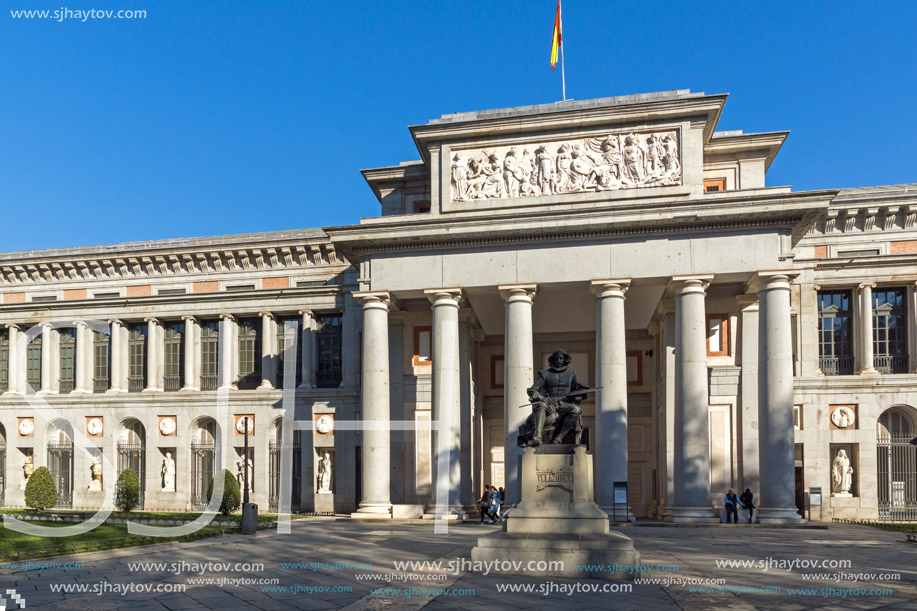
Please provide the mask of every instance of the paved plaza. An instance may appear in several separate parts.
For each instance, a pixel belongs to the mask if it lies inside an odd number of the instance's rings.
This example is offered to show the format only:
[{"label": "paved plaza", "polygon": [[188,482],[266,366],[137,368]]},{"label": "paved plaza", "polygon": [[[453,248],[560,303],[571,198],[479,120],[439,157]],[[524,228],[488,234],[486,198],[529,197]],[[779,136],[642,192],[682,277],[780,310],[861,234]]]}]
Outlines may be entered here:
[{"label": "paved plaza", "polygon": [[[192,543],[168,544],[50,559],[42,562],[83,562],[82,568],[50,568],[43,570],[0,569],[0,586],[22,595],[28,609],[132,609],[269,609],[567,609],[783,609],[917,609],[917,544],[907,543],[904,535],[856,525],[832,525],[827,529],[788,529],[648,526],[628,527],[623,532],[634,538],[644,564],[669,570],[644,572],[643,579],[669,580],[668,585],[634,583],[631,591],[589,592],[592,588],[619,588],[623,582],[470,573],[462,565],[477,537],[496,530],[491,525],[451,525],[448,534],[434,534],[433,524],[371,524],[329,520],[296,520],[289,535],[263,531],[254,537],[232,536]],[[396,570],[395,561],[443,561],[445,579],[435,579],[429,570]],[[717,567],[717,561],[753,561],[754,566]],[[84,586],[85,593],[54,593],[63,586]],[[155,592],[185,585],[185,592]],[[891,594],[875,595],[875,589],[891,589]],[[803,574],[823,574],[820,579],[806,579]],[[251,570],[251,564],[264,564],[263,570]],[[697,593],[698,586],[718,590]],[[505,591],[513,587],[533,591]],[[705,581],[723,579],[720,585]],[[356,576],[373,575],[368,581]],[[770,587],[770,592],[752,591]]]}]

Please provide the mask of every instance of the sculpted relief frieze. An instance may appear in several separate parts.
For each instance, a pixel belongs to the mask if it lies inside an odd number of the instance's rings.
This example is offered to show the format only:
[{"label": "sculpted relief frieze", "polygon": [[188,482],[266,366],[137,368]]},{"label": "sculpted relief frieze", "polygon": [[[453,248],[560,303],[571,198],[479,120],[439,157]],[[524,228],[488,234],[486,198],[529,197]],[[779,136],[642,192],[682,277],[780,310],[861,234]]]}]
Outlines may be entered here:
[{"label": "sculpted relief frieze", "polygon": [[451,161],[452,202],[493,198],[511,198],[570,193],[593,192],[681,185],[681,166],[677,131],[666,131],[633,133],[555,141],[549,143],[497,147],[486,149],[456,151]]}]

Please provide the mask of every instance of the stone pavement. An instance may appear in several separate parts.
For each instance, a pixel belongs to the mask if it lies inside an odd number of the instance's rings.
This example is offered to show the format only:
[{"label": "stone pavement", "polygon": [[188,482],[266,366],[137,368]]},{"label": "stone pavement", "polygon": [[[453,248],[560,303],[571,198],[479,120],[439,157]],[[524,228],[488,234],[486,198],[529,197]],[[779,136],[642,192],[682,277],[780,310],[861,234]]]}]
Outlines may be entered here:
[{"label": "stone pavement", "polygon": [[[315,519],[294,522],[291,535],[263,531],[252,538],[235,536],[183,544],[168,544],[50,559],[42,562],[83,562],[83,569],[0,570],[0,590],[15,589],[24,599],[28,609],[106,610],[183,609],[347,609],[430,609],[641,609],[910,609],[917,610],[917,544],[906,542],[906,535],[853,525],[833,525],[825,531],[808,529],[633,527],[622,531],[634,538],[644,564],[677,566],[677,571],[644,572],[644,578],[669,579],[669,585],[633,584],[632,591],[584,592],[585,588],[622,587],[623,582],[474,574],[466,570],[446,571],[445,580],[434,579],[429,571],[394,570],[394,561],[441,560],[446,563],[468,559],[477,536],[494,531],[492,525],[451,525],[447,535],[435,535],[432,524],[373,524]],[[731,592],[697,592],[672,580],[724,579]],[[849,561],[845,568],[786,568],[788,561]],[[832,579],[834,574],[899,574],[900,580],[885,580],[873,576],[857,581]],[[86,588],[85,593],[59,593],[51,590],[61,584]],[[717,567],[717,561],[751,561],[755,566]],[[413,589],[413,596],[400,592],[371,593],[376,589]],[[806,580],[802,574],[832,574],[832,578]],[[223,585],[191,583],[196,579],[223,580]],[[205,563],[243,563],[226,570]],[[499,591],[506,585],[533,590],[529,592]],[[187,587],[184,592],[155,592],[178,585]],[[780,588],[780,592],[750,592],[747,588]],[[870,595],[874,588],[891,588],[891,594]],[[459,590],[448,594],[417,592],[431,589]],[[158,567],[130,567],[137,563],[165,563]],[[263,563],[264,570],[251,570],[244,563]],[[791,592],[788,588],[811,588],[809,595]],[[355,578],[357,574],[379,574],[369,581]],[[233,579],[256,580],[239,586],[227,581]],[[303,568],[284,567],[281,563],[303,563]],[[125,586],[136,589],[123,594],[115,589]],[[256,583],[260,579],[277,579],[273,584]],[[372,568],[356,568],[353,563],[372,564]],[[576,587],[581,590],[571,594],[564,590]],[[149,586],[154,592],[135,591]]]}]

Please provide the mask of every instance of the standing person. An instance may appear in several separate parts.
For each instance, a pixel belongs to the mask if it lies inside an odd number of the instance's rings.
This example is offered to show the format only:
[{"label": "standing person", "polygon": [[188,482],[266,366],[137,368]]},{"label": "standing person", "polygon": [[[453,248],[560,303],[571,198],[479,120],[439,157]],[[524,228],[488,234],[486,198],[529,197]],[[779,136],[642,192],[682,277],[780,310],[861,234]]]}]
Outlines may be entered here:
[{"label": "standing person", "polygon": [[490,511],[492,518],[490,523],[494,523],[496,521],[502,522],[502,518],[499,513],[499,509],[500,495],[495,486],[491,486],[490,501]]},{"label": "standing person", "polygon": [[738,518],[737,507],[739,503],[739,499],[737,497],[733,488],[730,488],[724,498],[727,519],[727,523],[738,523]]},{"label": "standing person", "polygon": [[754,495],[747,487],[743,494],[739,498],[740,503],[742,504],[743,508],[748,510],[748,524],[753,523],[753,513],[755,506],[753,502]]},{"label": "standing person", "polygon": [[503,487],[498,487],[499,497],[499,512],[502,518],[504,510],[505,492]]},{"label": "standing person", "polygon": [[480,504],[481,524],[486,519],[490,520],[490,523],[494,523],[489,510],[490,502],[490,486],[485,484],[484,491],[478,503]]}]

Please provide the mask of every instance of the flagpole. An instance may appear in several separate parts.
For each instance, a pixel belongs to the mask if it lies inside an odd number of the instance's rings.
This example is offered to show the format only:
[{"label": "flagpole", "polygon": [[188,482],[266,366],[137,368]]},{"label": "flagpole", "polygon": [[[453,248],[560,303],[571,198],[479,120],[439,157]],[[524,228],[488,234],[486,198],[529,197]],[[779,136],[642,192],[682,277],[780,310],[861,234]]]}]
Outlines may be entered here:
[{"label": "flagpole", "polygon": [[[562,89],[563,101],[566,101],[565,88],[564,58],[563,40],[563,36],[561,34],[560,49],[561,56],[562,76]],[[558,5],[560,16],[560,29],[562,33],[562,8],[559,1]]]}]

